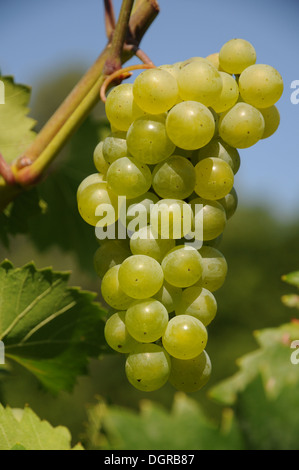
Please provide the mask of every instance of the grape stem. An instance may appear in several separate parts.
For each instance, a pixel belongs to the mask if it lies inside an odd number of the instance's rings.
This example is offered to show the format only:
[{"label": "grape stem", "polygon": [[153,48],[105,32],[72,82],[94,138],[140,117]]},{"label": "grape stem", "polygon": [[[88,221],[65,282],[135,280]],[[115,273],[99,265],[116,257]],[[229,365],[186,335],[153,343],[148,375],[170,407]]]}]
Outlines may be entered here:
[{"label": "grape stem", "polygon": [[104,81],[101,87],[100,94],[101,100],[106,103],[106,91],[109,85],[116,79],[122,80],[132,75],[131,71],[141,69],[146,69],[155,68],[154,64],[141,64],[137,65],[133,65],[125,68],[122,68],[109,75]]},{"label": "grape stem", "polygon": [[123,0],[119,18],[115,26],[114,12],[112,0],[104,0],[105,10],[105,21],[107,34],[111,36],[106,47],[95,62],[82,78],[45,125],[38,134],[33,142],[19,158],[12,162],[11,169],[2,157],[0,166],[0,204],[1,211],[22,189],[38,182],[50,164],[71,135],[82,123],[100,98],[99,93],[107,74],[120,68],[121,64],[125,62],[138,52],[138,57],[144,57],[140,60],[148,60],[139,48],[140,41],[159,12],[159,6],[156,0],[137,0],[132,13],[133,0]]}]

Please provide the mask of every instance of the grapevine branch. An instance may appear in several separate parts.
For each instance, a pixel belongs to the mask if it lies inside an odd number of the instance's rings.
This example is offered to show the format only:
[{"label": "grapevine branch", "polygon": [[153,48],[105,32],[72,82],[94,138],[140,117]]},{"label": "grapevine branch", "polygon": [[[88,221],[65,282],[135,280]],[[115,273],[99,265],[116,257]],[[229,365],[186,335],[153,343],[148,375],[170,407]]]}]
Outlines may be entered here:
[{"label": "grapevine branch", "polygon": [[107,75],[119,69],[123,63],[127,61],[135,54],[143,61],[151,63],[150,59],[139,48],[140,41],[159,12],[159,6],[156,0],[135,0],[123,0],[122,6],[117,23],[115,24],[114,12],[112,0],[104,0],[106,33],[108,37],[108,44],[95,62],[82,78],[41,130],[27,150],[10,166],[0,157],[0,174],[4,178],[0,179],[0,211],[4,208],[22,189],[36,183],[71,135],[82,123],[100,98],[100,89]]}]

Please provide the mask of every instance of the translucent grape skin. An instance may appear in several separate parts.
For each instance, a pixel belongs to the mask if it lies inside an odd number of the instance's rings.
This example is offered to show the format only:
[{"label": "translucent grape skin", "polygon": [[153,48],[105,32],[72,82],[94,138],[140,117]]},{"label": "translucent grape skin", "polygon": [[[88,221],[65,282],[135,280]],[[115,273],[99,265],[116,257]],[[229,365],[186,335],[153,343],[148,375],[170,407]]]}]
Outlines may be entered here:
[{"label": "translucent grape skin", "polygon": [[278,128],[280,123],[280,114],[276,106],[274,105],[268,108],[260,108],[259,110],[263,116],[265,123],[265,127],[264,132],[261,138],[262,139],[268,138],[274,134]]},{"label": "translucent grape skin", "polygon": [[187,393],[192,393],[201,390],[209,381],[212,371],[211,361],[205,350],[202,353],[194,358],[188,360],[184,360],[171,357],[171,372],[169,378],[169,382],[178,390]]},{"label": "translucent grape skin", "polygon": [[108,170],[109,166],[109,165],[104,158],[102,149],[103,147],[103,141],[100,141],[95,148],[93,155],[93,161],[95,166],[99,173],[103,174],[105,176]]},{"label": "translucent grape skin", "polygon": [[96,251],[94,255],[94,265],[95,271],[100,278],[102,279],[105,274],[108,270],[114,266],[122,263],[127,257],[131,255],[130,251],[124,243],[120,240],[107,240],[107,242],[100,246]]},{"label": "translucent grape skin", "polygon": [[198,101],[206,106],[210,106],[219,98],[222,88],[222,79],[217,69],[205,59],[200,60],[198,57],[198,60],[194,60],[180,69],[178,76],[179,93],[181,98],[185,101]]},{"label": "translucent grape skin", "polygon": [[230,192],[234,183],[234,175],[230,165],[223,160],[211,157],[212,158],[206,158],[197,163],[195,167],[196,177],[196,184],[194,190],[199,196],[205,199],[215,200],[220,199]]},{"label": "translucent grape skin", "polygon": [[175,144],[171,141],[166,132],[165,119],[164,115],[147,115],[135,120],[130,127],[127,133],[127,144],[129,153],[139,161],[148,164],[156,164],[168,158],[173,152],[175,148]]},{"label": "translucent grape skin", "polygon": [[[220,203],[219,201],[214,201],[208,200],[201,198],[195,198],[190,201],[191,207],[194,211],[197,204],[203,206],[202,219],[203,229],[202,233],[203,237],[203,241],[212,240],[218,237],[225,230],[226,224],[227,219],[224,207]],[[194,221],[196,221],[197,214],[194,212]]]},{"label": "translucent grape skin", "polygon": [[121,311],[113,314],[109,317],[105,324],[104,333],[105,338],[108,345],[114,350],[121,353],[127,354],[133,351],[138,344],[138,343],[129,333],[125,324],[125,319],[126,311]]},{"label": "translucent grape skin", "polygon": [[116,310],[126,310],[130,306],[134,299],[129,296],[123,291],[121,287],[118,279],[119,275],[119,270],[121,265],[115,265],[107,271],[102,280],[101,289],[102,296],[106,303]]},{"label": "translucent grape skin", "polygon": [[208,326],[212,322],[216,315],[217,311],[217,304],[216,300],[214,296],[208,289],[197,286],[191,286],[183,291],[181,298],[175,309],[176,315],[189,315],[193,316],[198,319],[202,322],[204,326]]},{"label": "translucent grape skin", "polygon": [[237,193],[234,187],[233,187],[229,193],[223,198],[218,200],[218,201],[223,207],[225,209],[227,221],[228,220],[234,215],[238,205],[238,198]]},{"label": "translucent grape skin", "polygon": [[128,357],[126,361],[125,368],[126,375],[130,383],[139,390],[148,392],[156,390],[162,387],[167,381],[169,377],[171,364],[169,355],[163,348],[155,344],[149,343],[151,344],[140,344],[135,349]]},{"label": "translucent grape skin", "polygon": [[[96,215],[96,210],[103,204],[107,204],[114,209],[109,213],[108,222],[109,224],[113,224],[117,220],[118,214],[118,203],[117,196],[108,188],[108,184],[105,182],[101,182],[103,183],[93,184],[88,186],[83,189],[78,196],[78,209],[81,216],[87,223],[93,226],[102,226],[101,221],[103,217],[102,215]],[[102,225],[106,225],[107,217],[104,217],[105,223]]]},{"label": "translucent grape skin", "polygon": [[130,248],[133,255],[138,255],[140,254],[149,256],[155,259],[160,263],[167,252],[171,249],[175,247],[175,240],[171,239],[166,239],[156,238],[154,234],[150,225],[149,225],[140,229],[133,234],[130,240]]},{"label": "translucent grape skin", "polygon": [[227,41],[220,50],[219,55],[219,64],[222,69],[226,72],[232,74],[240,74],[243,70],[252,65],[256,63],[256,52],[254,48],[251,43],[243,39],[238,38]]},{"label": "translucent grape skin", "polygon": [[239,90],[238,85],[235,79],[229,74],[225,72],[219,72],[222,80],[222,89],[220,95],[211,105],[216,113],[221,113],[229,109],[237,102],[239,95]]},{"label": "translucent grape skin", "polygon": [[224,256],[217,248],[208,246],[203,246],[199,251],[202,257],[202,264],[203,268],[202,275],[200,279],[195,285],[207,289],[211,292],[214,292],[221,288],[225,281],[228,269],[227,262]]},{"label": "translucent grape skin", "polygon": [[184,199],[192,193],[195,185],[195,171],[191,162],[184,157],[177,155],[173,155],[166,160],[155,166],[152,177],[153,190],[162,198]]},{"label": "translucent grape skin", "polygon": [[195,283],[200,279],[202,272],[201,256],[196,249],[190,246],[179,245],[169,251],[163,259],[161,265],[163,269],[165,280],[170,284],[174,286],[183,288],[188,287]]},{"label": "translucent grape skin", "polygon": [[128,199],[137,197],[147,192],[151,185],[152,177],[150,170],[146,164],[142,163],[131,157],[124,157],[118,159],[111,164],[107,173],[107,182],[110,189],[116,194],[126,196]]},{"label": "translucent grape skin", "polygon": [[119,275],[118,277],[121,289],[129,296],[135,299],[145,299],[154,296],[162,286],[164,278],[163,271],[159,263],[154,259],[145,255],[132,255],[122,263],[119,269]]},{"label": "translucent grape skin", "polygon": [[150,213],[153,206],[159,201],[159,197],[154,193],[150,192],[146,192],[136,198],[130,199],[127,207],[126,220],[125,222],[128,229],[136,219],[140,215],[145,213],[144,222],[143,221],[143,217],[138,220],[138,225],[136,226],[134,225],[134,231],[141,229],[145,225],[150,223]]},{"label": "translucent grape skin", "polygon": [[133,94],[133,84],[120,84],[114,88],[109,94],[106,101],[105,105],[105,109],[106,115],[108,119],[112,126],[121,131],[127,131],[133,121],[137,118],[145,114],[143,110],[138,106],[134,99]]},{"label": "translucent grape skin", "polygon": [[175,358],[187,360],[195,357],[202,353],[206,346],[208,337],[206,328],[201,321],[194,317],[189,315],[178,315],[169,320],[168,324],[162,339],[163,346],[168,353]]},{"label": "translucent grape skin", "polygon": [[165,281],[164,282],[160,290],[155,294],[154,298],[158,300],[164,305],[168,312],[169,313],[170,313],[174,312],[175,308],[175,306],[178,302],[180,298],[182,293],[182,289],[177,287],[173,286]]},{"label": "translucent grape skin", "polygon": [[259,110],[247,103],[239,102],[229,110],[220,116],[219,125],[219,135],[223,140],[233,147],[240,148],[247,148],[252,146],[258,142],[263,136],[265,128],[265,122],[263,117]]},{"label": "translucent grape skin", "polygon": [[126,132],[117,131],[112,133],[104,139],[102,149],[103,156],[105,160],[109,165],[119,158],[127,156],[127,151]]},{"label": "translucent grape skin", "polygon": [[161,338],[168,324],[168,312],[161,302],[152,298],[134,301],[127,310],[125,318],[125,323],[129,333],[136,340],[143,343],[149,343],[154,342]]},{"label": "translucent grape skin", "polygon": [[246,103],[248,103],[257,108],[267,108],[275,104],[280,98],[283,92],[283,81],[281,76],[277,70],[270,65],[260,64],[255,64],[245,69],[241,74],[239,78],[239,87],[241,96]]},{"label": "translucent grape skin", "polygon": [[201,103],[194,101],[184,101],[184,102],[176,104],[169,112],[166,119],[166,130],[169,137],[174,144],[182,149],[193,150],[200,148],[207,144],[213,137],[215,130],[215,123],[213,115],[207,107]]},{"label": "translucent grape skin", "polygon": [[104,175],[100,173],[93,173],[85,178],[80,184],[78,187],[77,192],[77,202],[80,197],[80,196],[84,189],[91,185],[95,184],[100,183],[106,182]]},{"label": "translucent grape skin", "polygon": [[204,158],[215,157],[219,158],[227,162],[231,167],[235,176],[240,168],[240,157],[239,153],[237,149],[231,146],[218,137],[219,138],[214,138],[205,146],[198,150],[193,153],[191,161],[195,165]]},{"label": "translucent grape skin", "polygon": [[133,92],[134,98],[139,107],[150,114],[160,114],[167,111],[177,102],[178,96],[178,88],[177,81],[172,74],[164,70],[157,68],[153,69],[150,69],[143,72],[136,78],[133,87]]}]

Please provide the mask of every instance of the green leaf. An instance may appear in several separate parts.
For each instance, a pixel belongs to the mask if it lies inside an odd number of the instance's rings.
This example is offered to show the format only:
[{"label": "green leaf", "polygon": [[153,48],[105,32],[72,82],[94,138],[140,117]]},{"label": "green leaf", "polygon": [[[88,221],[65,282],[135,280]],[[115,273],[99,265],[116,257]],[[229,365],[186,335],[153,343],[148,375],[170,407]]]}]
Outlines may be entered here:
[{"label": "green leaf", "polygon": [[234,376],[223,381],[210,390],[210,396],[223,404],[230,405],[236,402],[239,393],[245,390],[247,386],[259,376],[261,376],[265,395],[269,400],[276,400],[285,387],[299,385],[299,370],[291,361],[291,355],[293,351],[290,346],[292,342],[299,339],[299,323],[294,322],[275,328],[271,328],[258,331],[255,333],[255,337],[260,347],[259,349],[242,357],[238,362],[239,370]]},{"label": "green leaf", "polygon": [[[18,409],[4,408],[0,403],[0,450],[71,450],[71,435],[67,428],[60,426],[54,428],[46,421],[42,421],[30,408]],[[83,450],[83,447],[79,444],[74,448]]]},{"label": "green leaf", "polygon": [[100,305],[94,302],[96,294],[68,287],[69,272],[55,272],[48,268],[39,270],[31,263],[15,270],[9,261],[4,261],[0,266],[0,339],[4,342],[6,357],[14,360],[24,366],[36,376],[47,389],[56,394],[60,390],[72,390],[78,376],[86,372],[89,357],[96,357],[106,349],[106,345],[103,332],[105,314]]},{"label": "green leaf", "polygon": [[5,93],[5,104],[0,105],[0,152],[8,163],[10,163],[24,152],[34,139],[36,134],[33,130],[32,130],[36,123],[35,121],[27,116],[29,110],[28,105],[30,99],[31,89],[27,86],[14,83],[13,77],[0,77],[0,80],[4,83]]},{"label": "green leaf", "polygon": [[283,275],[281,279],[289,284],[293,285],[299,288],[299,271],[294,271],[296,272],[292,272],[286,275]]},{"label": "green leaf", "polygon": [[88,414],[89,418],[86,436],[89,448],[96,449],[156,450],[239,449],[243,448],[241,437],[236,427],[232,411],[228,409],[224,412],[221,425],[217,425],[205,417],[198,403],[182,393],[176,393],[172,409],[168,411],[159,405],[147,400],[143,400],[140,405],[140,413],[122,407],[108,406],[102,401],[89,409]]},{"label": "green leaf", "polygon": [[92,258],[98,246],[95,236],[95,229],[82,220],[78,212],[76,195],[78,186],[85,177],[96,172],[93,162],[93,151],[99,141],[109,132],[106,120],[96,121],[89,117],[71,140],[67,153],[58,163],[54,172],[43,182],[38,187],[39,195],[47,204],[47,210],[44,214],[33,217],[29,220],[29,236],[39,250],[43,251],[53,246],[57,246],[66,252],[70,252],[74,254],[82,268],[94,273]]}]

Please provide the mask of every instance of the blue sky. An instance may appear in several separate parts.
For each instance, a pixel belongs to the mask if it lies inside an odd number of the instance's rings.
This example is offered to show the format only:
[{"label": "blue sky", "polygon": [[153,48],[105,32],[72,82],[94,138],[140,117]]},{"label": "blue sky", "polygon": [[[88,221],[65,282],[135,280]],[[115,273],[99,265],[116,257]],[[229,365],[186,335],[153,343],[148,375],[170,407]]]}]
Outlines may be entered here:
[{"label": "blue sky", "polygon": [[[295,0],[209,0],[159,0],[161,11],[142,42],[142,47],[157,65],[174,62],[196,56],[204,56],[219,51],[223,43],[232,38],[239,37],[249,40],[257,50],[257,62],[273,65],[281,73],[285,86],[283,95],[277,105],[281,115],[281,124],[276,134],[252,147],[240,151],[242,165],[234,183],[241,202],[254,201],[266,204],[279,216],[299,216],[299,154],[297,141],[299,134],[299,106],[291,103],[291,82],[299,79],[299,34],[298,30],[299,2]],[[93,62],[106,43],[102,0],[1,0],[0,33],[0,67],[4,75],[14,75],[17,82],[32,85],[34,98],[35,87],[46,74],[52,75],[53,70],[65,71],[75,63],[87,69]],[[121,4],[121,0],[114,0],[116,12]]]}]

